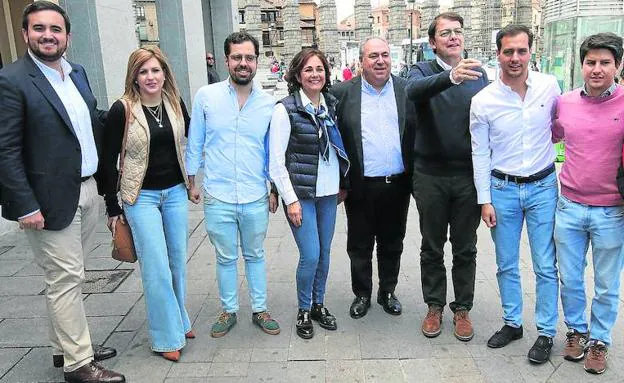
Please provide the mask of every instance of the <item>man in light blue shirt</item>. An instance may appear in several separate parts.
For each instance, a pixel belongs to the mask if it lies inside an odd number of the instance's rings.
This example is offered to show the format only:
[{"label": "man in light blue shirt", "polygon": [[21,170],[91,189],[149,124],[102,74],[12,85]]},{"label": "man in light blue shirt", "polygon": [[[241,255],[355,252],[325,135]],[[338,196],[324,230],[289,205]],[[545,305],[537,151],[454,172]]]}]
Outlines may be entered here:
[{"label": "man in light blue shirt", "polygon": [[186,156],[186,165],[191,185],[191,201],[198,203],[201,195],[195,184],[195,177],[203,161],[204,177],[203,181],[205,224],[210,241],[214,245],[217,259],[217,277],[220,297],[223,309],[211,331],[213,337],[223,337],[236,323],[236,314],[239,308],[237,266],[239,239],[244,259],[252,312],[252,321],[268,334],[277,335],[280,330],[278,323],[268,313],[266,305],[266,289],[265,255],[263,244],[268,226],[268,210],[274,213],[277,207],[277,196],[267,194],[267,158],[266,137],[275,101],[271,96],[254,86],[252,80],[256,73],[259,44],[255,38],[244,32],[234,32],[224,42],[225,62],[229,71],[229,78],[225,81],[202,87],[194,99]]}]

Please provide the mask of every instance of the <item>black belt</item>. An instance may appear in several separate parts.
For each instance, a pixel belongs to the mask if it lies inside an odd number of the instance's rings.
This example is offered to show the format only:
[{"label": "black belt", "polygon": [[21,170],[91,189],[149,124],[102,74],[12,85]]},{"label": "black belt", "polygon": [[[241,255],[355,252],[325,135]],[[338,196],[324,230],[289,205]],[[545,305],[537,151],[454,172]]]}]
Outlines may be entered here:
[{"label": "black belt", "polygon": [[397,173],[399,174],[395,174],[386,176],[364,177],[365,180],[371,182],[383,182],[387,184],[390,184],[398,181],[405,176],[405,173]]},{"label": "black belt", "polygon": [[91,178],[93,176],[84,176],[86,177],[81,177],[81,183],[85,182]]},{"label": "black belt", "polygon": [[496,178],[509,181],[520,184],[523,183],[529,183],[537,181],[542,179],[552,174],[555,170],[555,165],[553,164],[548,167],[536,173],[529,176],[515,176],[506,174],[495,169],[491,171],[491,175]]}]

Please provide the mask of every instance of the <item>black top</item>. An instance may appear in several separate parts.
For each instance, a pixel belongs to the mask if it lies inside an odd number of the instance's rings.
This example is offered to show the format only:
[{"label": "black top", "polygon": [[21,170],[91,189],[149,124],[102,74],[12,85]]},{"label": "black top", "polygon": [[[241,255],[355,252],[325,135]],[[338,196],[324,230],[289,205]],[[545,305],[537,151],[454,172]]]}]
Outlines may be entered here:
[{"label": "black top", "polygon": [[[162,107],[162,129],[146,106],[142,106],[150,131],[150,141],[148,165],[141,189],[152,190],[162,190],[184,182],[184,180],[177,157],[172,125],[163,104]],[[102,167],[106,175],[105,197],[108,215],[113,216],[121,214],[121,209],[117,200],[117,181],[118,173],[116,164],[121,148],[125,125],[125,111],[123,103],[119,99],[110,108],[105,126],[104,143],[104,150],[102,156]],[[190,121],[184,102],[180,100],[183,115],[185,123],[185,135],[187,134]]]},{"label": "black top", "polygon": [[406,89],[409,99],[416,104],[417,112],[417,126],[414,145],[414,168],[421,172],[432,175],[448,176],[466,174],[472,174],[472,157],[471,139],[469,129],[469,117],[471,98],[488,84],[487,76],[481,68],[476,69],[483,73],[482,77],[475,81],[465,80],[459,85],[454,85],[450,79],[450,70],[444,70],[434,59],[433,61],[416,63],[410,70],[408,85]]}]

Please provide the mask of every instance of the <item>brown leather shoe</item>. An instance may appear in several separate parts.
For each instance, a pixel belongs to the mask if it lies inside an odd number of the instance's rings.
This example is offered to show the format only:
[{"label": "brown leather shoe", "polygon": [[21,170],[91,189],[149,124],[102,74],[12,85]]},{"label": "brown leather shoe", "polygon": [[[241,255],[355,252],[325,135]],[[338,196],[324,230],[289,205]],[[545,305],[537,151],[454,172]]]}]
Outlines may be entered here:
[{"label": "brown leather shoe", "polygon": [[422,332],[425,336],[430,338],[437,337],[441,332],[442,311],[442,307],[434,305],[430,305],[429,310],[422,324]]},{"label": "brown leather shoe", "polygon": [[589,343],[586,358],[585,356],[584,368],[587,372],[595,374],[602,374],[606,369],[607,360],[607,356],[608,352],[607,347],[603,342],[594,340]]},{"label": "brown leather shoe", "polygon": [[124,375],[106,369],[97,362],[92,360],[91,362],[73,371],[64,373],[64,378],[67,383],[122,383],[126,382]]},{"label": "brown leather shoe", "polygon": [[566,341],[563,352],[564,359],[571,361],[578,361],[583,359],[585,355],[585,346],[587,342],[587,335],[579,332],[575,330],[567,331],[566,337]]},{"label": "brown leather shoe", "polygon": [[465,342],[469,341],[473,338],[474,334],[473,327],[467,310],[457,310],[454,314],[453,322],[454,324],[454,334],[457,339]]}]

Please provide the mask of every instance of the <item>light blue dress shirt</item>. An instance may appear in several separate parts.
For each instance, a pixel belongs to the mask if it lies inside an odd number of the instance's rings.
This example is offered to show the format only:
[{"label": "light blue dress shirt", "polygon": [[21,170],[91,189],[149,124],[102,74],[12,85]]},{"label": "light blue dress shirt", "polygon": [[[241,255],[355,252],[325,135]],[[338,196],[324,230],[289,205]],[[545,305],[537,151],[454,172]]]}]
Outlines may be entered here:
[{"label": "light blue dress shirt", "polygon": [[386,176],[405,172],[402,158],[399,126],[396,100],[392,78],[390,78],[380,92],[379,92],[362,77],[361,106],[361,120],[364,172],[364,176],[369,177]]},{"label": "light blue dress shirt", "polygon": [[186,152],[186,166],[188,175],[196,175],[203,161],[204,176],[203,185],[205,193],[223,202],[237,204],[254,202],[267,195],[268,163],[267,134],[275,102],[274,98],[255,86],[243,107],[239,109],[236,91],[229,79],[202,87],[196,94],[193,105]]}]

